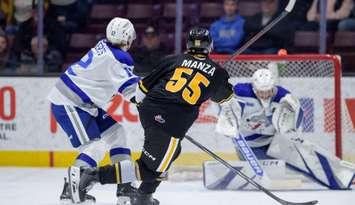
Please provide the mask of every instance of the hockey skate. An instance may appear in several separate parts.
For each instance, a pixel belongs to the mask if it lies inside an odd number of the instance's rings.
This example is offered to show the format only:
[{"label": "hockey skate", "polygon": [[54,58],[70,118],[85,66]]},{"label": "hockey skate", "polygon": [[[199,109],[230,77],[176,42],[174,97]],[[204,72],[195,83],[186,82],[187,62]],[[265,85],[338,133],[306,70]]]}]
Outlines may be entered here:
[{"label": "hockey skate", "polygon": [[[65,205],[66,204],[72,204],[72,198],[70,194],[69,185],[69,184],[66,177],[64,179],[64,183],[63,190],[60,196],[60,200],[61,204]],[[88,203],[95,203],[96,201],[95,197],[94,197],[90,195],[86,194],[85,196],[85,200],[84,201]]]},{"label": "hockey skate", "polygon": [[117,198],[117,205],[131,205],[131,202],[130,198],[137,190],[136,188],[131,186],[131,183],[128,183],[124,184],[118,184],[117,186],[117,190],[116,194]]},{"label": "hockey skate", "polygon": [[131,200],[131,205],[158,205],[161,203],[158,200],[152,197],[152,194],[147,194],[141,193],[139,190],[133,193],[132,193],[130,198]]},{"label": "hockey skate", "polygon": [[77,167],[70,167],[68,171],[69,178],[69,182],[67,182],[67,186],[68,194],[70,198],[72,203],[81,203],[85,202],[85,204],[93,203],[97,202],[96,201],[95,197],[92,196],[87,194],[87,193],[93,186],[97,181],[91,180],[90,183],[86,184],[85,189],[80,189],[79,187],[81,175],[81,173],[84,170]]}]

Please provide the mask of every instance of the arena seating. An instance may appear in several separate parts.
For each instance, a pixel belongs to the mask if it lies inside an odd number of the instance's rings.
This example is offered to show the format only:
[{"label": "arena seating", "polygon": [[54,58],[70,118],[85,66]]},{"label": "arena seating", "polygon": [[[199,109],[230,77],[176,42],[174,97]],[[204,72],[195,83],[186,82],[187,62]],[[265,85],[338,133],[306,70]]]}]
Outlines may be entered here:
[{"label": "arena seating", "polygon": [[[117,1],[101,0],[92,9],[89,24],[81,33],[73,34],[70,43],[70,48],[69,58],[66,59],[66,63],[72,62],[71,56],[79,56],[97,40],[104,36],[106,23],[114,16],[121,16],[128,17],[134,24],[138,35],[136,41],[133,46],[140,45],[143,32],[147,25],[153,25],[158,26],[161,34],[161,40],[168,48],[171,53],[174,51],[174,45],[175,13],[176,5],[174,0],[160,0],[156,1],[150,0],[140,0],[132,2],[123,0],[118,2],[125,2],[118,5]],[[183,11],[183,39],[189,28],[195,25],[200,25],[205,27],[209,27],[211,23],[223,15],[223,7],[220,0],[184,0]],[[351,68],[355,71],[355,32],[341,32],[335,33],[329,32],[327,36],[328,48],[328,52],[336,52],[343,56],[343,65],[348,68],[343,69],[347,71]],[[319,36],[318,32],[302,31],[296,31],[294,39],[294,47],[286,49],[293,53],[317,53],[319,44]],[[240,14],[247,17],[255,14],[260,11],[260,1],[256,0],[240,0],[239,5]]]},{"label": "arena seating", "polygon": [[343,71],[344,72],[354,72],[355,70],[355,32],[336,32],[335,35],[334,39],[333,50],[331,50],[335,53],[340,53],[338,54],[342,57]]}]

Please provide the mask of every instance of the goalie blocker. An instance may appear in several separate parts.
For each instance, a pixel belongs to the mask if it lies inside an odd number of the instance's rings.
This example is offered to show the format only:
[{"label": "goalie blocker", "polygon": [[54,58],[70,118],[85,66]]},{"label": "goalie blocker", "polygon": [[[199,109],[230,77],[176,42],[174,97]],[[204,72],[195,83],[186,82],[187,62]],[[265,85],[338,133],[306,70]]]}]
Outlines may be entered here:
[{"label": "goalie blocker", "polygon": [[[315,144],[303,138],[299,135],[298,130],[303,118],[303,112],[300,106],[298,99],[292,96],[290,92],[283,87],[275,85],[276,78],[269,69],[259,69],[253,74],[252,83],[239,83],[234,86],[235,98],[226,105],[222,106],[221,113],[216,126],[217,131],[227,136],[232,137],[239,135],[243,136],[250,146],[258,159],[274,159],[283,160],[290,167],[331,189],[349,189],[353,178],[355,169],[353,164],[341,160],[332,154]],[[270,169],[266,174],[271,176]],[[207,165],[204,170],[210,170]],[[221,180],[216,178],[214,181]],[[215,173],[210,174],[215,175]]]}]

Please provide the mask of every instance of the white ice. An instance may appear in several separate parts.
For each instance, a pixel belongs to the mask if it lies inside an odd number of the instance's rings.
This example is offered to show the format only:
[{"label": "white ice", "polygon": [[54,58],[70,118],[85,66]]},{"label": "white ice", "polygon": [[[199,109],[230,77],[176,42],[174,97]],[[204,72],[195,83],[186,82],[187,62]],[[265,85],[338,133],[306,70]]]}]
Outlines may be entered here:
[{"label": "white ice", "polygon": [[[60,205],[58,200],[60,192],[62,191],[63,177],[66,173],[65,169],[49,169],[27,168],[0,168],[0,205]],[[245,191],[241,192],[233,191],[211,191],[204,189],[202,182],[196,181],[194,182],[166,182],[161,185],[155,195],[160,201],[162,205],[232,205],[276,205],[279,204],[261,192],[249,192]],[[350,205],[355,204],[355,191],[296,191],[291,192],[274,192],[279,196],[287,200],[300,202],[317,199],[320,205]],[[97,205],[115,205],[115,185],[106,185],[104,186],[96,185],[91,192],[97,199]]]}]

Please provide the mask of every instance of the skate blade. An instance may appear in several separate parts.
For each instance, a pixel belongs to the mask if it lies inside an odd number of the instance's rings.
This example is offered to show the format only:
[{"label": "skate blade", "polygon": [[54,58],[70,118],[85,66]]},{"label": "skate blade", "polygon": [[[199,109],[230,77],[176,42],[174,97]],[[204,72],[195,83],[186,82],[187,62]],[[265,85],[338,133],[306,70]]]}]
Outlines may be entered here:
[{"label": "skate blade", "polygon": [[72,200],[70,199],[61,199],[60,202],[61,205],[69,205],[73,204]]},{"label": "skate blade", "polygon": [[73,203],[71,199],[62,199],[64,200],[60,200],[60,204],[63,205],[80,205],[78,204],[83,205],[91,205],[95,204],[95,201],[86,201],[79,203]]},{"label": "skate blade", "polygon": [[83,201],[85,202],[81,202],[80,205],[92,205],[96,203],[95,201]]}]

